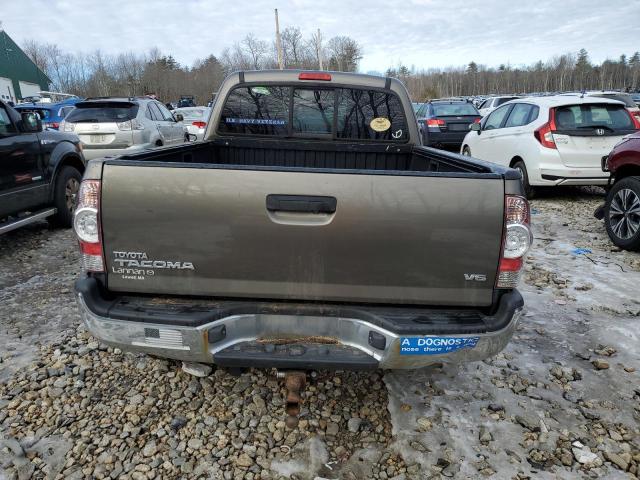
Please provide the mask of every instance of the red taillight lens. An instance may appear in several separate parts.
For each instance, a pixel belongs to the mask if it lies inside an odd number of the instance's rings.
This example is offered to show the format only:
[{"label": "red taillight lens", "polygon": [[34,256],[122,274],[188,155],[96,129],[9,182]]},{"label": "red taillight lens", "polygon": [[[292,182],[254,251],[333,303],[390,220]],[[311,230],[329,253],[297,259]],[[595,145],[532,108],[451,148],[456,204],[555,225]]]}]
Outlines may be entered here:
[{"label": "red taillight lens", "polygon": [[634,124],[634,128],[636,129],[640,129],[640,111],[636,111],[632,112],[633,111],[628,111],[631,118]]},{"label": "red taillight lens", "polygon": [[529,226],[530,222],[530,211],[528,201],[523,197],[512,195],[506,195],[505,200],[504,229],[500,260],[496,282],[496,288],[505,289],[515,288],[519,281],[525,257],[531,245],[532,237]]},{"label": "red taillight lens", "polygon": [[549,123],[546,123],[534,131],[534,136],[542,146],[553,149],[557,149],[553,136],[553,132]]},{"label": "red taillight lens", "polygon": [[191,123],[193,124],[192,125],[198,128],[202,129],[206,127],[206,122],[200,121],[195,121]]},{"label": "red taillight lens", "polygon": [[327,73],[313,72],[303,72],[299,74],[299,80],[309,80],[330,81],[332,80],[331,74]]},{"label": "red taillight lens", "polygon": [[98,272],[103,272],[104,268],[103,253],[100,228],[99,204],[100,196],[100,181],[96,180],[84,180],[81,184],[78,195],[78,201],[74,215],[74,230],[78,238],[82,255],[83,268],[87,271]]},{"label": "red taillight lens", "polygon": [[427,123],[427,126],[432,127],[438,127],[442,126],[446,124],[444,120],[438,119],[428,119],[426,123]]},{"label": "red taillight lens", "polygon": [[479,117],[473,120],[475,121],[472,123],[480,123],[482,118],[483,117]]}]

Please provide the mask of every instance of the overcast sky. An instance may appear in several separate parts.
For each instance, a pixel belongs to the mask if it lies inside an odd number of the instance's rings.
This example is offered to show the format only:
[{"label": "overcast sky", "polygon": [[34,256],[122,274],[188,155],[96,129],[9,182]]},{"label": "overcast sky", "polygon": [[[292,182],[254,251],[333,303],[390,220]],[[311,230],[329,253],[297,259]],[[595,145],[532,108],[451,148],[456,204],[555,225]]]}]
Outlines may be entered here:
[{"label": "overcast sky", "polygon": [[598,62],[640,49],[640,0],[542,0],[518,2],[514,0],[404,0],[400,1],[358,0],[244,0],[226,1],[204,0],[1,0],[0,18],[6,31],[20,44],[27,38],[56,43],[64,50],[86,52],[99,48],[108,54],[127,51],[144,52],[155,45],[184,65],[212,53],[217,54],[252,31],[259,38],[272,41],[274,33],[273,7],[279,9],[281,29],[290,26],[300,26],[306,38],[319,27],[325,39],[338,35],[350,35],[362,45],[364,55],[360,67],[360,71],[382,70],[400,63],[419,68],[458,66],[474,61],[491,66],[507,63],[514,65],[527,64],[559,54],[586,48],[592,61]]}]

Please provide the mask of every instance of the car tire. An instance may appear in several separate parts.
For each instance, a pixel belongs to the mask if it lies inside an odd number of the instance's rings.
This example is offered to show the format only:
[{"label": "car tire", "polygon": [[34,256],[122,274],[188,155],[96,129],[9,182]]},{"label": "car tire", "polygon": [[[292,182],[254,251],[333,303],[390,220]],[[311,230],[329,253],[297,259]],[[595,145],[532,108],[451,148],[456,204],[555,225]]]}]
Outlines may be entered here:
[{"label": "car tire", "polygon": [[535,188],[531,186],[529,182],[527,169],[524,161],[520,160],[515,162],[512,167],[520,172],[522,176],[522,180],[523,188],[525,195],[528,199],[534,198],[536,193]]},{"label": "car tire", "polygon": [[55,227],[70,228],[73,222],[73,215],[77,202],[77,196],[82,178],[82,174],[75,168],[71,166],[63,166],[57,175],[55,180],[53,196],[53,206],[57,209],[57,213],[48,219],[50,224]]},{"label": "car tire", "polygon": [[605,228],[612,242],[621,249],[639,251],[640,249],[640,176],[631,176],[622,179],[615,183],[609,191],[605,201],[604,216]]},{"label": "car tire", "polygon": [[462,151],[462,155],[471,157],[471,151],[469,147],[465,145]]}]

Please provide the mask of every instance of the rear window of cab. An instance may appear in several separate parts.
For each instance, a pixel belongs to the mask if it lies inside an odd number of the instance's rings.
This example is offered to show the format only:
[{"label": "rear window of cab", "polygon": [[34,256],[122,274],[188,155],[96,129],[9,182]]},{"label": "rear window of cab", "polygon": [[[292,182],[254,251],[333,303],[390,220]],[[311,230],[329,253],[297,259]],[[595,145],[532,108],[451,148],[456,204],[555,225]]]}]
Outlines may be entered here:
[{"label": "rear window of cab", "polygon": [[349,140],[370,140],[400,142],[406,142],[408,138],[407,123],[401,102],[395,94],[385,91],[376,90],[311,86],[265,86],[240,86],[231,91],[223,107],[218,132],[224,135],[251,135]]}]

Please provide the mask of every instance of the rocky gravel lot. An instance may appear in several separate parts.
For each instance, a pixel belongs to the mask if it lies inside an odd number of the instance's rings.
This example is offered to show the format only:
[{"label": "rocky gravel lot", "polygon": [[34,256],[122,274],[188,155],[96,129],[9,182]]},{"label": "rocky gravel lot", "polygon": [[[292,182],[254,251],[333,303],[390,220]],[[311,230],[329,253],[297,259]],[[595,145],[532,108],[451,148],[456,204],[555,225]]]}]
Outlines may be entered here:
[{"label": "rocky gravel lot", "polygon": [[203,379],[186,374],[177,363],[125,353],[99,344],[81,326],[72,295],[72,282],[78,271],[78,255],[72,234],[39,224],[0,236],[0,478],[113,478],[149,479],[198,478],[224,479],[335,478],[358,479],[488,478],[503,479],[637,478],[640,474],[640,294],[640,255],[614,249],[592,212],[603,197],[599,189],[565,189],[532,201],[535,242],[521,286],[527,305],[519,330],[505,351],[491,360],[474,364],[436,367],[419,371],[378,373],[320,372],[307,388],[300,422],[293,430],[285,425],[282,384],[268,372],[255,370],[236,377],[217,369]]}]

